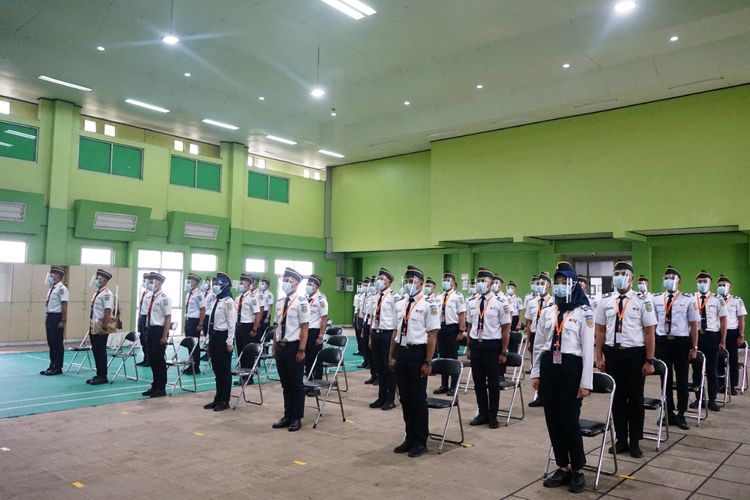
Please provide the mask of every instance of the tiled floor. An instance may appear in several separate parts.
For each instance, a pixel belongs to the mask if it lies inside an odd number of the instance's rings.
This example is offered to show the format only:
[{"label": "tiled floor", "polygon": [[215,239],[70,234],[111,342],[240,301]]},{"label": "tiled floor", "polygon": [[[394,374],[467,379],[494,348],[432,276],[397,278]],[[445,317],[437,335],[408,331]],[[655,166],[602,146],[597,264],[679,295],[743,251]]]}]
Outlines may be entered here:
[{"label": "tiled floor", "polygon": [[[278,384],[267,385],[265,406],[240,406],[237,410],[217,413],[201,409],[211,393],[189,394],[155,400],[139,400],[102,406],[0,420],[0,499],[235,498],[355,498],[359,499],[514,498],[570,498],[568,491],[542,488],[541,475],[549,446],[541,409],[527,409],[526,419],[496,430],[466,426],[466,448],[447,445],[445,453],[438,455],[433,441],[428,455],[414,460],[391,452],[404,435],[400,408],[389,412],[369,409],[366,404],[375,399],[377,389],[363,384],[365,372],[350,375],[351,391],[344,394],[347,422],[342,422],[337,406],[330,406],[316,430],[312,428],[314,412],[308,409],[302,431],[294,434],[271,428],[271,423],[281,415],[281,396]],[[673,427],[670,439],[657,454],[653,441],[643,441],[644,458],[619,457],[619,476],[602,476],[598,492],[591,489],[595,474],[586,472],[588,489],[574,498],[750,498],[750,435],[746,415],[750,405],[750,395],[736,397],[731,405],[685,433]],[[604,398],[593,395],[584,404],[583,417],[600,418],[604,412]],[[464,424],[468,424],[476,405],[471,390],[463,399]],[[433,431],[443,424],[445,412],[430,413]],[[588,450],[596,447],[596,439],[584,440]],[[653,412],[647,412],[647,426],[655,423]],[[501,404],[507,404],[510,393],[503,393]],[[595,463],[598,455],[591,452],[588,463]],[[527,380],[524,384],[526,398],[531,394]],[[611,457],[606,457],[605,466],[612,467]],[[454,421],[448,431],[458,431]]]}]

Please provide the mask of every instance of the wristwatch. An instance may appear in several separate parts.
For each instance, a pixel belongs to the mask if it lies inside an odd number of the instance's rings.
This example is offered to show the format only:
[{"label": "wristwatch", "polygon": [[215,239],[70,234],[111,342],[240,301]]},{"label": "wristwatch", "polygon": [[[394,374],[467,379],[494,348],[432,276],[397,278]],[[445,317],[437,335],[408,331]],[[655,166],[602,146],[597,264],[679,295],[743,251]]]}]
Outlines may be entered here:
[{"label": "wristwatch", "polygon": [[652,365],[654,364],[654,359],[652,358],[646,358],[645,361],[646,362]]},{"label": "wristwatch", "polygon": [[296,352],[301,353],[305,353],[305,350],[304,349],[300,349]]},{"label": "wristwatch", "polygon": [[502,356],[506,356],[508,355],[508,351],[504,351],[500,353]]},{"label": "wristwatch", "polygon": [[425,360],[423,364],[426,365],[430,366],[431,364],[431,360]]}]

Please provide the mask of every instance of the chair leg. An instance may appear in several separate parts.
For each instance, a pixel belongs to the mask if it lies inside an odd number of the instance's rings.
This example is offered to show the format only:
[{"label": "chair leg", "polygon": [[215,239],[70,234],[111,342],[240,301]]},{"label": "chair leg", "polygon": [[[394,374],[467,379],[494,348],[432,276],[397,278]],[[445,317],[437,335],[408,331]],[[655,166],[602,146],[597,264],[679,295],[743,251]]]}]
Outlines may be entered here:
[{"label": "chair leg", "polygon": [[314,430],[316,428],[322,413],[322,409],[320,399],[318,395],[317,390],[315,394],[317,413],[313,426]]},{"label": "chair leg", "polygon": [[337,381],[337,387],[336,387],[338,395],[339,403],[343,422],[346,422],[346,418],[344,413],[343,400],[342,402],[341,392],[342,392],[339,387]]},{"label": "chair leg", "polygon": [[345,366],[342,362],[342,368],[345,384],[345,386],[342,392],[348,392],[349,388],[348,379]]},{"label": "chair leg", "polygon": [[548,455],[543,474],[543,478],[547,477],[549,473],[549,468],[552,458],[553,449],[551,443],[550,445]]}]

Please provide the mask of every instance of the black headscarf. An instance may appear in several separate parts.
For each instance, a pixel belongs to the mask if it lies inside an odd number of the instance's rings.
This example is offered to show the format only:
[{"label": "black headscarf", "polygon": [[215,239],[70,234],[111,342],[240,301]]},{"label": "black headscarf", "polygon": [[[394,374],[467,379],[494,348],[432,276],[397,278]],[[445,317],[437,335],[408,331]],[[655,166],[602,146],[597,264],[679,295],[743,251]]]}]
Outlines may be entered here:
[{"label": "black headscarf", "polygon": [[558,276],[563,276],[567,279],[569,279],[573,282],[571,293],[570,301],[566,301],[565,297],[561,298],[555,296],[555,302],[560,312],[572,310],[582,305],[589,306],[589,301],[578,280],[577,274],[571,265],[566,262],[560,262],[557,266],[554,277],[555,281]]}]

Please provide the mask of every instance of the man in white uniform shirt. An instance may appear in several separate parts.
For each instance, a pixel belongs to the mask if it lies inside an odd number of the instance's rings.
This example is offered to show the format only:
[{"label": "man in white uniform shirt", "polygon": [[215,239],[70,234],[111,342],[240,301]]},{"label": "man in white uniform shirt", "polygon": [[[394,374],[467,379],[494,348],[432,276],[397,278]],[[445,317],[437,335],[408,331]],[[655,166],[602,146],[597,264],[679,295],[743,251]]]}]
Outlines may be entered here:
[{"label": "man in white uniform shirt", "polygon": [[390,369],[388,361],[392,337],[397,325],[397,310],[395,306],[397,295],[391,288],[394,277],[387,269],[381,268],[375,282],[376,293],[371,300],[370,336],[369,343],[373,365],[375,369],[375,376],[378,381],[378,398],[370,404],[370,408],[379,408],[386,411],[395,408],[396,376]]},{"label": "man in white uniform shirt", "polygon": [[150,358],[148,338],[148,326],[146,323],[147,314],[150,301],[152,296],[152,292],[148,290],[148,283],[151,273],[143,273],[143,279],[139,295],[138,306],[138,318],[137,329],[139,333],[139,340],[141,347],[143,358],[138,364],[138,366],[150,367]]},{"label": "man in white uniform shirt", "polygon": [[[258,331],[261,327],[262,313],[262,307],[259,299],[257,287],[259,282],[259,276],[246,273],[242,273],[240,277],[240,294],[237,300],[237,313],[238,311],[237,324],[235,330],[235,338],[239,356],[248,344],[253,343],[259,343],[261,338]],[[246,356],[242,356],[241,361],[241,367],[249,369],[252,367],[253,360]],[[237,380],[234,385],[242,385],[242,380]],[[252,376],[250,383],[253,383]]]},{"label": "man in white uniform shirt", "polygon": [[[439,305],[441,325],[437,338],[439,355],[441,358],[458,359],[458,343],[466,331],[466,303],[461,292],[457,291],[455,275],[451,271],[446,271],[443,276],[442,285],[444,292],[437,296],[435,302]],[[440,387],[432,393],[441,394],[446,393],[452,397],[458,382],[457,377],[452,377],[450,381],[448,375],[442,375]]]},{"label": "man in white uniform shirt", "polygon": [[62,369],[64,354],[64,332],[67,319],[69,292],[66,286],[62,283],[65,273],[64,269],[58,266],[52,266],[47,276],[47,283],[50,288],[47,295],[45,307],[45,320],[46,336],[49,349],[50,364],[46,370],[39,372],[43,375],[50,376],[62,374]]},{"label": "man in white uniform shirt", "polygon": [[[327,299],[325,295],[320,289],[322,282],[322,277],[313,274],[308,277],[305,291],[306,295],[306,299],[310,308],[310,322],[309,322],[307,343],[305,347],[305,375],[308,376],[313,367],[316,357],[322,348],[325,333],[329,316]],[[323,367],[322,363],[318,363],[313,374],[312,378],[318,380],[322,379],[323,375]]]},{"label": "man in white uniform shirt", "polygon": [[90,338],[92,351],[96,367],[96,376],[86,380],[87,384],[96,385],[108,383],[107,374],[108,369],[107,344],[108,333],[110,333],[115,302],[115,296],[108,288],[108,283],[112,276],[108,271],[99,268],[91,282],[91,287],[96,290],[91,303],[90,322]]},{"label": "man in white uniform shirt", "polygon": [[[203,329],[206,312],[205,298],[203,293],[198,287],[201,280],[199,276],[190,272],[186,283],[187,289],[185,304],[186,313],[185,326],[185,335],[196,339],[196,343],[199,343],[200,333]],[[195,373],[200,374],[200,348],[195,348],[193,355],[193,366],[187,368],[184,373],[189,374]]]},{"label": "man in white uniform shirt", "polygon": [[[745,326],[745,317],[748,313],[742,298],[731,293],[731,280],[722,274],[717,281],[717,294],[723,298],[726,304],[727,310],[727,325],[726,348],[729,353],[729,359],[728,361],[730,373],[729,380],[731,383],[731,395],[737,395],[737,389],[739,381],[738,349],[745,344],[744,334]],[[724,371],[720,371],[720,375],[725,376]]]},{"label": "man in white uniform shirt", "polygon": [[271,312],[274,302],[274,298],[273,294],[270,290],[270,280],[266,277],[261,277],[260,286],[260,291],[262,295],[261,302],[263,308],[261,320],[262,326],[262,333],[264,333],[270,325],[271,317]]},{"label": "man in white uniform shirt", "polygon": [[151,273],[148,283],[149,290],[153,293],[147,314],[148,339],[151,356],[152,383],[150,389],[141,394],[153,398],[162,397],[166,395],[165,389],[167,380],[167,372],[165,356],[166,345],[168,341],[171,322],[172,303],[170,298],[163,292],[162,287],[165,277],[158,273]]}]

